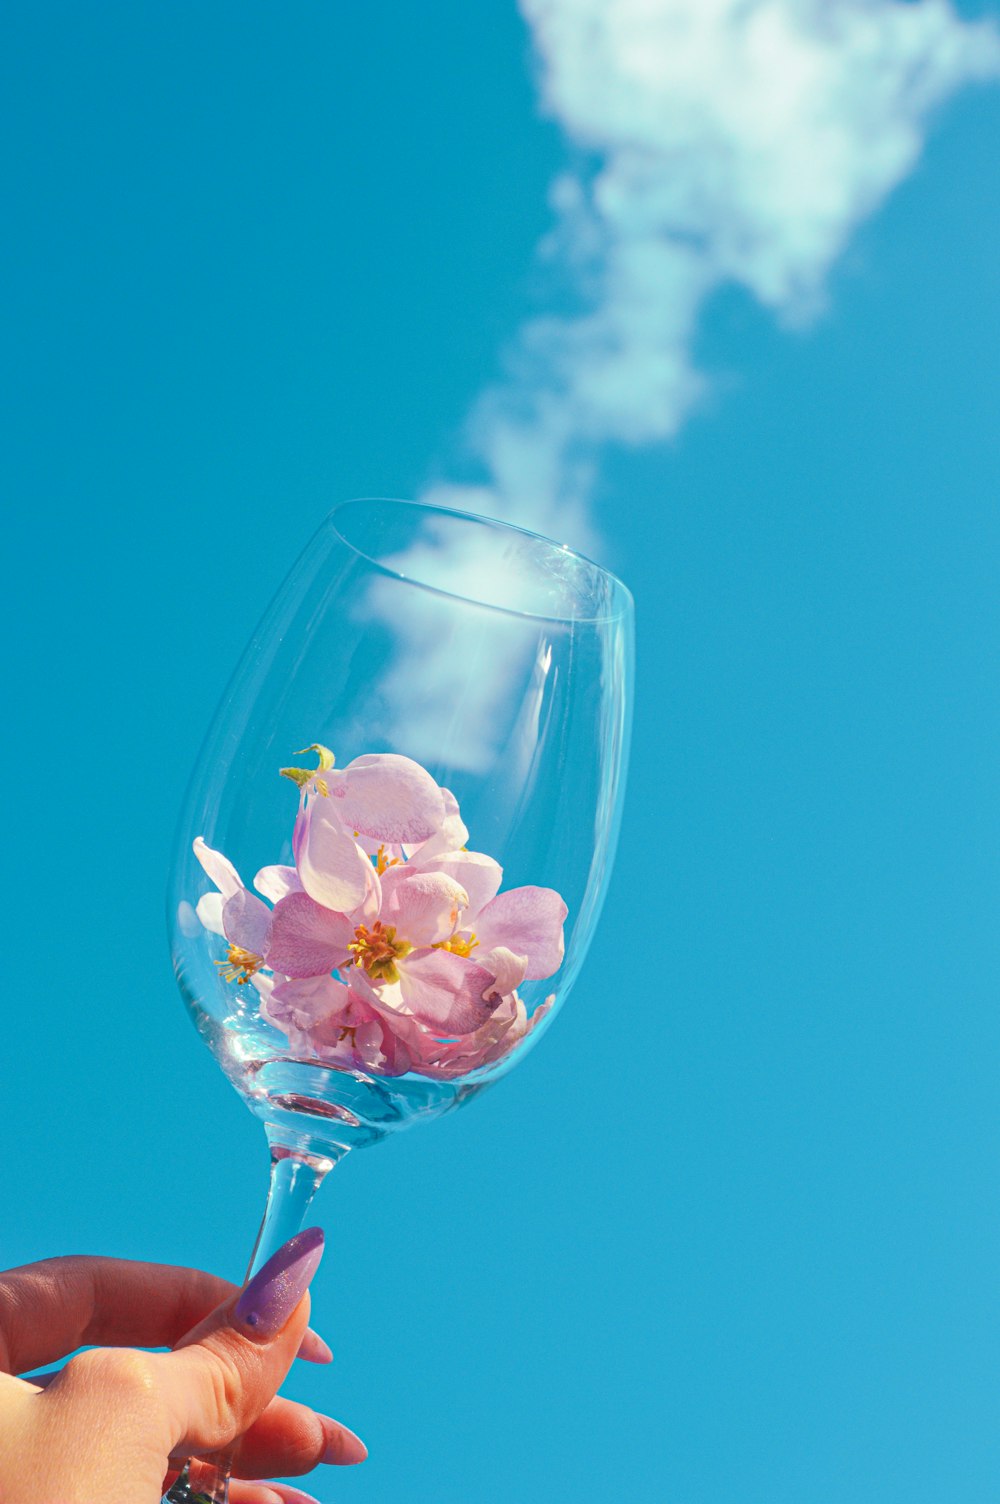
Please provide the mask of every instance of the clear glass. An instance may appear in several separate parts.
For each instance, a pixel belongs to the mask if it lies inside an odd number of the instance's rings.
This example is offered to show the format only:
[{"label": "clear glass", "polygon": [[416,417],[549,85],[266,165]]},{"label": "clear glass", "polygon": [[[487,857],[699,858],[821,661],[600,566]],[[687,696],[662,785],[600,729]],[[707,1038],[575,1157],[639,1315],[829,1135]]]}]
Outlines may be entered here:
[{"label": "clear glass", "polygon": [[[511,1068],[548,1030],[583,964],[605,892],[617,839],[628,754],[633,678],[633,611],[630,593],[616,578],[569,548],[498,522],[396,500],[355,500],[335,508],[299,559],[255,632],[223,699],[201,753],[182,814],[169,893],[170,936],[178,984],[196,1027],[231,1082],[267,1129],[274,1169],[271,1197],[252,1268],[298,1229],[322,1175],[349,1149],[370,1144],[463,1103]],[[526,885],[555,889],[567,903],[564,960],[555,975],[518,986],[530,1026],[508,1051],[466,1065],[442,1040],[443,1070],[390,1076],[333,1062],[269,1023],[260,1006],[267,976],[248,986],[226,978],[227,941],[204,927],[195,909],[211,885],[191,847],[197,835],[229,858],[246,881],[270,862],[294,865],[291,837],[299,792],[278,771],[303,760],[298,751],[315,743],[332,749],[338,770],[362,754],[391,752],[413,758],[458,799],[470,846],[503,865],[503,890]]]}]

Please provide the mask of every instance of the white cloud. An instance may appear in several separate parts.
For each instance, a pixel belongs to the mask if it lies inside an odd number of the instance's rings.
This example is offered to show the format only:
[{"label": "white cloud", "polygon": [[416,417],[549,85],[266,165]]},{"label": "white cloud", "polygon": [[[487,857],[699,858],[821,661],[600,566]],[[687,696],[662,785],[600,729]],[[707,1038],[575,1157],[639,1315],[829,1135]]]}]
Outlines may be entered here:
[{"label": "white cloud", "polygon": [[[966,23],[942,0],[518,0],[533,34],[542,108],[563,126],[572,160],[550,189],[554,224],[538,251],[564,285],[572,313],[544,313],[525,322],[505,355],[503,378],[478,397],[467,420],[467,446],[483,472],[479,485],[434,484],[423,500],[512,520],[584,548],[591,545],[590,501],[602,449],[610,443],[633,445],[663,440],[675,433],[705,389],[691,346],[706,299],[723,286],[740,285],[785,321],[802,321],[822,306],[825,279],[855,228],[915,165],[934,109],[966,82],[1000,74],[1000,37],[994,23]],[[455,665],[424,630],[415,653],[401,652],[396,672],[406,681],[419,671],[427,707],[423,733],[410,720],[409,733],[430,746],[447,704]],[[509,683],[499,670],[479,680],[467,766],[489,766],[492,708]]]},{"label": "white cloud", "polygon": [[486,471],[483,487],[436,487],[430,498],[485,511],[563,535],[583,536],[599,450],[608,443],[638,444],[667,438],[678,429],[704,388],[690,351],[700,312],[714,290],[737,283],[788,321],[806,318],[821,305],[825,279],[852,232],[915,165],[933,109],[966,82],[1000,74],[1000,38],[993,23],[964,23],[944,0],[519,0],[535,41],[542,109],[560,123],[577,158],[551,187],[555,225],[539,249],[575,297],[576,312],[529,319],[506,354],[506,376],[476,401],[467,426],[468,446]]}]

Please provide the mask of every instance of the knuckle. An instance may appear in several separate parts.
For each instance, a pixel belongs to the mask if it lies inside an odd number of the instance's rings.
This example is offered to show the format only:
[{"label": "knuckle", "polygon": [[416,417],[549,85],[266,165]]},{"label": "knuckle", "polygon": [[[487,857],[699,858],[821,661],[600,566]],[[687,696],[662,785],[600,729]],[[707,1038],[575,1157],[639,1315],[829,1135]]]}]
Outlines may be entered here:
[{"label": "knuckle", "polygon": [[102,1394],[122,1398],[132,1403],[155,1400],[155,1383],[154,1368],[149,1354],[134,1349],[92,1349],[76,1356],[66,1365],[65,1378],[69,1384],[99,1390]]}]

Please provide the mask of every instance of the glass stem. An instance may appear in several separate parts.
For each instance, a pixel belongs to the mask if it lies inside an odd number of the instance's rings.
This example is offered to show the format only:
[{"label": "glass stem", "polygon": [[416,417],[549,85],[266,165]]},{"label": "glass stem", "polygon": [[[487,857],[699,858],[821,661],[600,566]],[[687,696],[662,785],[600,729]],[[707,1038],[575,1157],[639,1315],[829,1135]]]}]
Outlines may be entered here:
[{"label": "glass stem", "polygon": [[[321,1155],[300,1146],[293,1147],[282,1142],[277,1132],[268,1127],[271,1161],[269,1190],[264,1213],[246,1275],[247,1280],[290,1238],[302,1229],[317,1191],[328,1173],[347,1151],[329,1147],[329,1152]],[[196,1482],[191,1481],[188,1464],[164,1497],[163,1504],[227,1504],[234,1447],[196,1467]]]},{"label": "glass stem", "polygon": [[328,1173],[342,1156],[319,1155],[281,1143],[269,1135],[271,1161],[269,1190],[264,1213],[246,1275],[247,1280],[290,1238],[302,1229],[317,1191]]}]

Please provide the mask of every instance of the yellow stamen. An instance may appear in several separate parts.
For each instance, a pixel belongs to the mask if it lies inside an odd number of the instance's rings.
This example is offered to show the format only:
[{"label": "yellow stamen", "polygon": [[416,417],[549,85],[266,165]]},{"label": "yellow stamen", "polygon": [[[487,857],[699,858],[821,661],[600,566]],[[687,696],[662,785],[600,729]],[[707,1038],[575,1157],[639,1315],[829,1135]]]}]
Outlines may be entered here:
[{"label": "yellow stamen", "polygon": [[471,932],[466,936],[455,934],[446,941],[437,943],[434,948],[444,949],[461,957],[468,958],[472,950],[477,947],[478,941],[475,933]]},{"label": "yellow stamen", "polygon": [[229,982],[235,982],[241,986],[247,983],[263,964],[263,957],[234,944],[229,946],[226,961],[216,961],[215,965],[221,969],[224,979]]},{"label": "yellow stamen", "polygon": [[352,954],[351,964],[360,966],[372,979],[393,983],[399,981],[399,972],[395,963],[410,953],[412,945],[404,940],[397,940],[395,928],[376,921],[370,931],[363,923],[355,929],[356,940],[347,947]]},{"label": "yellow stamen", "polygon": [[380,876],[390,867],[401,864],[402,859],[398,857],[394,857],[390,858],[385,855],[385,845],[380,845],[376,854],[375,862],[377,874]]}]

